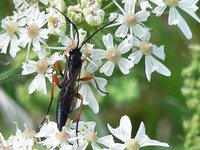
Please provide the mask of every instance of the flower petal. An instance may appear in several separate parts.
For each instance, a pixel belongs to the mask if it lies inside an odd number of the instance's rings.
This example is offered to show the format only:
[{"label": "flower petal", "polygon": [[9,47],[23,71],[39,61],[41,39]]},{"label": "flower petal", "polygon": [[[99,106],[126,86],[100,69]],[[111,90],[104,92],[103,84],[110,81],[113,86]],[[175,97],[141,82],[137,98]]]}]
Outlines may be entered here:
[{"label": "flower petal", "polygon": [[46,85],[45,77],[44,74],[38,74],[31,83],[29,87],[29,94],[31,94],[36,90],[42,92],[45,96],[47,94]]},{"label": "flower petal", "polygon": [[113,62],[109,61],[108,61],[100,68],[99,72],[100,70],[100,73],[103,73],[107,76],[111,76],[114,70],[115,64]]},{"label": "flower petal", "polygon": [[107,49],[114,48],[113,39],[112,35],[110,33],[106,35],[103,35],[102,39],[104,44]]},{"label": "flower petal", "polygon": [[124,142],[129,139],[131,139],[131,137],[132,127],[131,122],[128,116],[124,115],[126,116],[122,116],[120,120],[120,125],[116,128],[115,129],[113,128],[108,124],[107,125],[110,132],[117,138],[123,141]]},{"label": "flower petal", "polygon": [[114,144],[114,140],[112,135],[106,135],[108,136],[104,136],[102,137],[97,139],[97,142],[101,144],[106,146],[107,147],[111,147],[112,144]]},{"label": "flower petal", "polygon": [[106,51],[101,49],[94,49],[92,53],[91,54],[91,58],[95,60],[100,60],[106,58]]},{"label": "flower petal", "polygon": [[115,36],[123,38],[127,35],[128,31],[128,27],[126,25],[122,24],[122,26],[121,24],[117,30],[116,29]]},{"label": "flower petal", "polygon": [[138,50],[133,52],[128,56],[129,60],[130,58],[134,65],[135,64],[139,63],[139,62],[141,59],[143,55],[140,50]]},{"label": "flower petal", "polygon": [[118,63],[119,68],[122,73],[124,74],[128,74],[129,73],[131,68],[133,67],[133,63],[129,60],[124,58],[121,58]]},{"label": "flower petal", "polygon": [[109,150],[124,150],[126,148],[125,145],[126,144],[114,143],[110,148]]},{"label": "flower petal", "polygon": [[135,137],[136,141],[139,143],[140,147],[149,146],[159,146],[168,147],[170,146],[166,143],[164,143],[154,140],[152,140],[146,135],[145,131],[145,127],[143,122],[141,122],[140,126],[137,133]]},{"label": "flower petal", "polygon": [[89,105],[89,106],[93,111],[94,113],[98,113],[99,111],[99,106],[97,101],[90,87],[88,86],[90,85],[82,85],[82,86],[79,92],[83,97],[83,104],[88,105]]},{"label": "flower petal", "polygon": [[179,15],[180,17],[179,13],[175,7],[170,7],[168,20],[168,24],[171,25],[175,25],[179,23],[180,22],[179,19]]},{"label": "flower petal", "polygon": [[133,45],[133,36],[129,36],[121,42],[118,46],[117,48],[121,54],[127,53],[132,47]]},{"label": "flower petal", "polygon": [[36,62],[34,61],[29,60],[27,64],[24,63],[22,67],[23,68],[22,75],[25,75],[30,74],[36,72]]},{"label": "flower petal", "polygon": [[196,4],[199,0],[191,0],[189,1],[185,0],[181,0],[179,3],[178,7],[179,7],[191,16],[200,23],[200,18],[196,15],[195,11],[199,9],[198,8]]},{"label": "flower petal", "polygon": [[182,17],[183,16],[179,15],[179,23],[177,25],[180,29],[187,39],[191,39],[192,37],[192,33],[189,27],[186,22]]}]

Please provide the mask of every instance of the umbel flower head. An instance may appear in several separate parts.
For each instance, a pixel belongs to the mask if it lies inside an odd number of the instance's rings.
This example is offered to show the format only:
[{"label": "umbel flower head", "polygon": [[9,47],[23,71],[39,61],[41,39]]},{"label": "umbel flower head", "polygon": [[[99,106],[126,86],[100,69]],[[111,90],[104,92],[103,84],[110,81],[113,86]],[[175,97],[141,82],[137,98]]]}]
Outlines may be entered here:
[{"label": "umbel flower head", "polygon": [[45,96],[47,93],[46,86],[46,82],[45,77],[47,77],[51,83],[52,79],[52,75],[53,71],[52,66],[56,61],[60,60],[60,58],[59,53],[55,53],[51,56],[48,58],[46,57],[46,53],[45,49],[43,49],[37,53],[39,58],[39,59],[36,63],[36,61],[29,60],[28,63],[24,63],[22,67],[23,68],[22,75],[26,75],[31,74],[37,72],[37,74],[36,76],[31,83],[29,87],[29,94],[32,94],[35,90],[42,92]]},{"label": "umbel flower head", "polygon": [[108,34],[103,36],[102,39],[103,42],[106,48],[106,50],[100,49],[94,49],[93,53],[91,54],[91,58],[95,60],[107,59],[106,60],[108,61],[100,68],[100,72],[105,74],[107,76],[111,76],[113,73],[115,65],[116,63],[119,67],[120,71],[124,74],[128,74],[133,66],[133,65],[130,60],[127,59],[122,57],[123,53],[124,54],[131,50],[132,44],[132,43],[129,38],[124,39],[118,46],[114,45],[113,37],[110,33]]},{"label": "umbel flower head", "polygon": [[112,128],[108,123],[108,128],[111,133],[117,138],[123,142],[123,144],[119,143],[114,143],[111,147],[111,149],[116,150],[122,150],[126,149],[131,150],[138,150],[142,147],[149,146],[157,146],[168,147],[170,146],[166,143],[160,142],[155,140],[151,140],[146,133],[144,124],[142,121],[136,135],[134,138],[131,138],[132,128],[131,122],[128,116],[124,115],[126,116],[122,116],[120,120],[120,125],[116,128]]},{"label": "umbel flower head", "polygon": [[200,23],[200,19],[195,13],[198,9],[197,5],[196,5],[199,0],[149,0],[153,3],[157,5],[157,6],[153,11],[156,15],[157,16],[161,16],[167,7],[170,7],[169,10],[168,24],[171,25],[177,25],[186,37],[187,39],[191,39],[192,37],[192,33],[188,25],[181,15],[180,14],[177,8],[179,8],[186,12],[188,14]]}]

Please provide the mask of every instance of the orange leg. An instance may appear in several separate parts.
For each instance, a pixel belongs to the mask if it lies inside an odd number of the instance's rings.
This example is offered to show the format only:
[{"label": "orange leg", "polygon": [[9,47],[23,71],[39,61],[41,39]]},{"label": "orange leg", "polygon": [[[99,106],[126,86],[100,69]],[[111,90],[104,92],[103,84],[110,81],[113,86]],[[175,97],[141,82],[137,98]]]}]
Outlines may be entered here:
[{"label": "orange leg", "polygon": [[58,78],[56,75],[52,75],[52,79],[51,90],[51,98],[48,108],[46,115],[46,116],[41,123],[41,126],[43,124],[46,119],[48,115],[53,101],[54,97],[54,83],[60,88],[61,88],[61,84],[60,86]]},{"label": "orange leg", "polygon": [[78,93],[77,92],[76,97],[81,101],[80,105],[79,110],[77,114],[77,118],[76,123],[77,121],[76,130],[76,134],[78,137],[78,123],[80,119],[82,111],[83,101],[83,97]]},{"label": "orange leg", "polygon": [[63,77],[64,76],[62,72],[62,69],[60,61],[61,60],[57,61],[56,62],[53,67],[53,70],[57,70],[55,69],[58,68],[59,74]]},{"label": "orange leg", "polygon": [[100,89],[96,80],[94,77],[84,77],[77,80],[80,81],[85,81],[94,80],[96,87],[96,89],[100,91],[100,92],[105,94],[108,95],[110,93],[105,92]]}]

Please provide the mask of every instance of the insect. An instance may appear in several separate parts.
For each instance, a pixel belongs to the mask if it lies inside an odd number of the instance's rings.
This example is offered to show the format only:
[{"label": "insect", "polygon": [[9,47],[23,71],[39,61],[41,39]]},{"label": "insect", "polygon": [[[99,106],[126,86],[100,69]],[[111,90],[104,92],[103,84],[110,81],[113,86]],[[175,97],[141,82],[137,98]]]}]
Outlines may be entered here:
[{"label": "insect", "polygon": [[[77,43],[75,48],[70,50],[68,56],[66,59],[64,74],[62,74],[62,71],[60,63],[57,63],[56,66],[57,66],[61,76],[63,77],[61,84],[60,85],[57,76],[53,76],[52,88],[51,97],[51,101],[48,108],[47,115],[48,115],[52,102],[54,95],[53,89],[54,83],[61,89],[58,99],[56,113],[56,119],[57,125],[59,130],[62,131],[62,127],[65,126],[68,116],[73,110],[76,103],[77,98],[81,100],[81,102],[79,110],[77,116],[77,121],[76,130],[78,133],[78,124],[80,117],[82,109],[83,98],[82,97],[77,91],[78,91],[77,82],[80,81],[84,80],[85,81],[90,80],[93,78],[89,79],[87,78],[83,79],[79,79],[81,71],[82,65],[82,56],[81,49],[93,36],[104,28],[113,23],[118,17],[118,16],[112,21],[104,26],[100,28],[97,30],[84,41],[79,45],[79,34],[78,30],[76,26],[69,18],[56,8],[54,8],[62,14],[69,23],[71,23],[76,32],[77,36]],[[98,90],[104,93],[106,93],[99,89],[97,83],[96,85]],[[42,124],[45,121],[43,120]]]}]

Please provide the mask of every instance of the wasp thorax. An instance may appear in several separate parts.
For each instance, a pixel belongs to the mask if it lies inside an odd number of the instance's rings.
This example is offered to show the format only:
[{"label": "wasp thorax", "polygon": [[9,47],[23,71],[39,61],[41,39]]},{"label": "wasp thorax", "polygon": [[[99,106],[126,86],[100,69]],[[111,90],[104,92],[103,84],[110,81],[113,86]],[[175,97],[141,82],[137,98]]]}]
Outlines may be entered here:
[{"label": "wasp thorax", "polygon": [[56,137],[57,139],[62,142],[63,140],[63,142],[66,141],[71,137],[70,134],[64,131],[62,131],[58,133],[57,132]]},{"label": "wasp thorax", "polygon": [[111,49],[107,49],[106,58],[111,61],[115,63],[116,63],[120,60],[121,56],[121,53],[115,48],[109,48]]},{"label": "wasp thorax", "polygon": [[38,25],[35,23],[31,24],[28,28],[28,36],[32,39],[36,37],[38,35],[39,31]]},{"label": "wasp thorax", "polygon": [[36,64],[36,69],[38,73],[43,74],[47,71],[48,68],[48,64],[47,60],[43,59],[39,60]]},{"label": "wasp thorax", "polygon": [[137,24],[138,24],[138,18],[135,14],[131,13],[127,14],[125,14],[123,18],[123,21],[125,25],[129,27],[134,26]]},{"label": "wasp thorax", "polygon": [[141,41],[140,45],[139,46],[141,51],[143,55],[151,55],[152,53],[152,44],[146,41]]},{"label": "wasp thorax", "polygon": [[128,150],[139,150],[140,146],[138,142],[134,139],[130,139],[126,141],[125,142],[125,146],[127,149]]},{"label": "wasp thorax", "polygon": [[85,133],[85,139],[90,142],[96,142],[98,137],[97,137],[96,133],[92,132],[87,132],[89,133]]},{"label": "wasp thorax", "polygon": [[22,132],[22,136],[27,139],[30,138],[31,138],[35,135],[35,131],[31,129],[24,129],[26,130]]},{"label": "wasp thorax", "polygon": [[165,4],[168,6],[174,7],[178,6],[179,2],[179,0],[164,0]]},{"label": "wasp thorax", "polygon": [[90,72],[86,70],[82,70],[80,75],[80,79],[84,79],[80,82],[83,84],[89,84],[87,83],[91,80],[89,78],[93,77],[92,76]]},{"label": "wasp thorax", "polygon": [[18,24],[15,22],[11,22],[9,23],[11,24],[7,25],[6,32],[11,36],[15,34],[18,30]]}]

